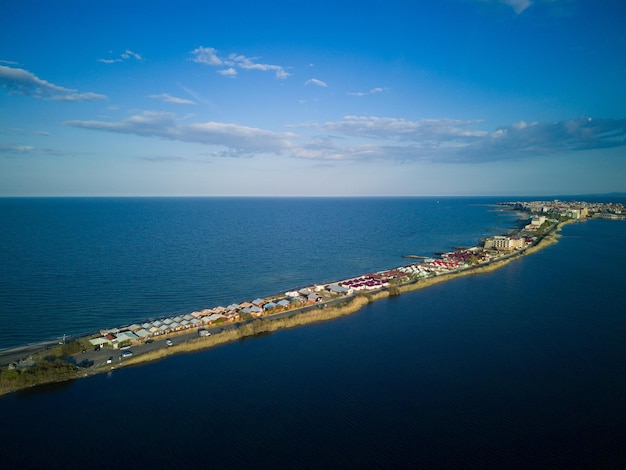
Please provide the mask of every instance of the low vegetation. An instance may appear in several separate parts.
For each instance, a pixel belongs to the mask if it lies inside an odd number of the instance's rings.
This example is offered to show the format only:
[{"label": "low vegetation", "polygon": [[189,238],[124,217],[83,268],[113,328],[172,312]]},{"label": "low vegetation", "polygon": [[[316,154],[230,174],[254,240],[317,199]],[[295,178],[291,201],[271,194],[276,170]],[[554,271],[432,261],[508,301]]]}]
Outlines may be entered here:
[{"label": "low vegetation", "polygon": [[55,356],[48,356],[33,365],[19,369],[10,369],[4,368],[0,369],[0,395],[36,385],[47,383],[64,381],[76,378],[80,375],[80,369],[72,364]]},{"label": "low vegetation", "polygon": [[193,352],[210,348],[235,341],[283,329],[330,320],[356,312],[369,303],[379,298],[386,297],[386,293],[381,293],[370,298],[363,296],[357,296],[340,305],[324,308],[315,308],[303,313],[295,313],[291,316],[275,319],[255,319],[241,324],[238,328],[226,331],[206,337],[200,337],[166,348],[161,349],[137,356],[125,361],[125,365],[132,365],[161,359],[175,354]]}]

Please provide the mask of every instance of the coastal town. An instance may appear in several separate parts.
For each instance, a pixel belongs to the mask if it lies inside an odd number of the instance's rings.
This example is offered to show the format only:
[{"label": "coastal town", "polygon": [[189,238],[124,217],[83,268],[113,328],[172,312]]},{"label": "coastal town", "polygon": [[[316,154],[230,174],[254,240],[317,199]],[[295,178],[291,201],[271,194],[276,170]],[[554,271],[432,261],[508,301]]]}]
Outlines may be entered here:
[{"label": "coastal town", "polygon": [[[297,316],[305,317],[309,312],[341,306],[358,297],[367,297],[379,293],[398,295],[402,289],[410,290],[423,286],[424,281],[475,272],[480,268],[495,265],[522,255],[563,224],[592,218],[626,220],[626,210],[622,204],[555,201],[507,202],[498,204],[494,210],[514,211],[519,214],[519,227],[510,233],[483,238],[477,246],[461,248],[440,254],[436,257],[408,255],[416,261],[410,264],[342,280],[299,288],[272,296],[247,300],[237,303],[198,310],[187,314],[180,314],[142,321],[121,327],[107,328],[81,338],[62,339],[63,344],[67,341],[80,345],[67,360],[80,370],[92,369],[102,371],[124,365],[127,360],[157,349],[164,349],[176,352],[175,346],[192,340],[197,341],[238,329],[257,320],[264,322]],[[0,352],[0,365],[16,373],[35,366],[39,360],[31,350],[28,356],[7,362],[6,352]]]}]

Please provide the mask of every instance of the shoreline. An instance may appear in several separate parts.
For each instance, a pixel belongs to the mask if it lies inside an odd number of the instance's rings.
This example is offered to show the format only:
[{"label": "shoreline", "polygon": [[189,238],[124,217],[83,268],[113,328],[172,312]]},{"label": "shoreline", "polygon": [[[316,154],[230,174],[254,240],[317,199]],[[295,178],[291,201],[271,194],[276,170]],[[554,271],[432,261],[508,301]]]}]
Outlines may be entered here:
[{"label": "shoreline", "polygon": [[[426,278],[417,279],[403,284],[381,288],[374,291],[353,294],[346,298],[332,301],[333,305],[323,305],[294,309],[290,314],[288,310],[273,319],[271,315],[241,322],[226,330],[204,337],[195,336],[169,347],[163,347],[134,356],[114,365],[68,371],[64,370],[57,377],[48,377],[43,380],[34,380],[21,386],[10,386],[6,380],[0,380],[0,396],[36,386],[73,380],[111,372],[122,367],[137,366],[157,361],[174,355],[201,351],[248,338],[277,331],[331,320],[356,313],[368,304],[394,296],[419,290],[465,276],[491,273],[520,258],[537,252],[559,241],[561,228],[566,225],[580,220],[568,219],[555,224],[543,234],[531,245],[490,261]],[[37,345],[27,345],[13,349],[21,351],[37,347]],[[49,348],[37,354],[53,354]],[[76,340],[86,340],[90,336],[84,336]],[[170,335],[172,339],[183,335]],[[76,367],[68,361],[67,366]],[[63,348],[58,344],[54,349]],[[39,343],[49,345],[51,342]]]}]

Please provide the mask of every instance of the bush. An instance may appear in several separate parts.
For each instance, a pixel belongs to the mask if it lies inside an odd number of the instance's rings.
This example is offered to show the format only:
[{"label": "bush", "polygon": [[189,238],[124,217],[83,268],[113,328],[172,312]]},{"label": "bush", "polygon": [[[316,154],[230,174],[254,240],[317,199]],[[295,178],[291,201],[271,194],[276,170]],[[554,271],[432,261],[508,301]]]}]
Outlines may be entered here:
[{"label": "bush", "polygon": [[83,344],[78,341],[71,341],[71,342],[64,344],[61,349],[61,357],[67,357],[81,352],[84,348]]},{"label": "bush", "polygon": [[12,370],[8,371],[2,370],[0,374],[0,394],[23,388],[46,383],[63,381],[76,378],[78,374],[78,368],[75,366],[61,359],[56,358],[51,360],[42,360],[35,365],[21,370]]}]

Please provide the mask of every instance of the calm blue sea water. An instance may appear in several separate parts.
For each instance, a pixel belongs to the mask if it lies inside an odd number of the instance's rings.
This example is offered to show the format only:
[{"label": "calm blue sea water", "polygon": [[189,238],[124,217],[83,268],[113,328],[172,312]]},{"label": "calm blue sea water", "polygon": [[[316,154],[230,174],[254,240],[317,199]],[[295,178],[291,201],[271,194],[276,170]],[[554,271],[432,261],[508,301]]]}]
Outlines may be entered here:
[{"label": "calm blue sea water", "polygon": [[0,282],[0,349],[69,334],[88,333],[103,327],[120,326],[148,318],[157,318],[271,295],[318,282],[335,280],[410,263],[402,254],[428,255],[460,245],[475,245],[479,237],[512,228],[515,218],[514,214],[490,211],[493,199],[378,198],[374,199],[0,199]]},{"label": "calm blue sea water", "polygon": [[[626,302],[623,267],[626,262],[626,221],[591,221],[564,227],[561,242],[489,274],[463,278],[376,303],[347,318],[258,337],[200,353],[173,357],[159,362],[57,386],[10,395],[0,399],[0,435],[2,468],[109,468],[112,462],[151,468],[205,467],[220,468],[622,468],[626,467]],[[315,261],[329,268],[330,278],[385,267],[400,254],[442,250],[484,234],[475,219],[507,225],[513,222],[463,200],[444,201],[469,224],[421,215],[437,227],[436,219],[461,233],[432,228],[439,235],[432,237],[415,222],[413,233],[406,228],[422,214],[441,210],[434,200],[373,200],[376,210],[355,212],[365,201],[314,200],[305,204],[340,207],[327,225],[321,216],[306,234],[312,246],[303,246],[273,227],[283,256],[296,245],[310,271],[303,274],[289,263],[277,263],[273,271],[260,263],[237,272],[278,273],[289,272],[286,282],[326,273]],[[151,248],[123,249],[134,238],[138,247],[152,244],[145,236],[109,233],[129,260],[150,259]],[[275,204],[296,207],[290,214],[297,214],[298,201],[234,201],[265,222]],[[258,247],[242,249],[250,259],[274,261],[276,254],[256,254],[268,240],[250,234]],[[98,210],[85,202],[83,217],[112,210],[105,200]],[[396,230],[377,226],[384,209]],[[338,222],[352,213],[357,229],[345,223],[341,237]],[[173,220],[172,206],[164,200],[163,220]],[[378,247],[366,244],[386,238],[378,233],[396,234]],[[359,241],[367,245],[367,256],[351,247]],[[129,220],[135,220],[144,201],[137,201]],[[180,217],[187,227],[209,226]],[[104,260],[93,259],[103,277]],[[283,284],[280,279],[268,288],[270,293]],[[329,263],[320,254],[336,253]],[[135,296],[118,287],[118,296]],[[404,217],[397,204],[413,215]],[[129,279],[122,268],[117,275]],[[205,247],[214,239],[206,236]],[[160,245],[170,244],[163,236]]]}]

